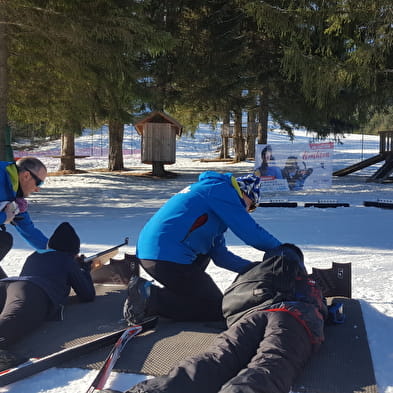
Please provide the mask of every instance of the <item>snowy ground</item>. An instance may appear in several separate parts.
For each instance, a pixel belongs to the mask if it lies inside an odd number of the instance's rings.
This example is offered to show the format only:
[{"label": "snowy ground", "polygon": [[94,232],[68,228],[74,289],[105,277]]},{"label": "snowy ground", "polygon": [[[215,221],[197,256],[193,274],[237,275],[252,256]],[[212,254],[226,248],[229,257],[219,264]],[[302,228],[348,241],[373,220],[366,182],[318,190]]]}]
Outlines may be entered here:
[{"label": "snowy ground", "polygon": [[[353,297],[360,300],[366,324],[375,371],[380,393],[393,393],[393,291],[393,238],[392,234],[393,210],[364,207],[363,201],[375,201],[379,198],[393,199],[393,184],[368,183],[365,179],[377,169],[376,165],[339,179],[335,176],[330,190],[306,191],[275,195],[266,195],[266,198],[283,198],[301,203],[329,199],[350,203],[350,207],[331,209],[305,208],[259,208],[253,215],[258,222],[282,241],[295,243],[303,249],[309,270],[311,266],[329,268],[332,262],[352,262],[353,276]],[[37,226],[49,235],[61,221],[69,221],[74,225],[82,240],[82,252],[89,255],[119,243],[128,235],[131,244],[122,251],[133,253],[138,234],[145,222],[168,198],[188,184],[195,181],[199,173],[206,170],[216,170],[222,172],[231,172],[237,175],[253,171],[254,162],[234,164],[211,162],[199,162],[200,158],[215,157],[219,138],[206,127],[201,127],[195,138],[183,137],[177,142],[177,163],[165,168],[179,175],[173,179],[154,179],[132,175],[151,170],[151,166],[140,163],[140,144],[135,132],[131,128],[127,129],[125,141],[125,166],[132,170],[121,174],[94,172],[64,176],[49,176],[41,192],[31,197],[29,210]],[[84,392],[97,372],[78,369],[53,369],[7,387],[0,388],[0,392],[21,393],[67,393]],[[378,137],[348,136],[335,146],[333,169],[337,170],[378,153]],[[106,146],[106,133],[104,128],[94,135],[89,134],[77,139],[77,154],[88,154],[92,156],[77,160],[77,169],[106,168]],[[26,256],[33,251],[15,234],[15,247],[1,264],[9,275],[18,274]],[[227,241],[232,251],[251,260],[261,260],[262,253],[246,246],[232,234],[228,232]],[[58,170],[59,160],[42,154],[58,155],[58,142],[52,142],[46,147],[29,154],[42,157],[51,172]],[[229,285],[235,275],[211,265],[208,269],[222,289]],[[141,376],[115,374],[114,387],[120,389],[129,387],[140,380]],[[284,134],[273,130],[269,135],[269,143],[290,143]],[[303,132],[298,132],[294,143],[309,141],[309,136]]]}]

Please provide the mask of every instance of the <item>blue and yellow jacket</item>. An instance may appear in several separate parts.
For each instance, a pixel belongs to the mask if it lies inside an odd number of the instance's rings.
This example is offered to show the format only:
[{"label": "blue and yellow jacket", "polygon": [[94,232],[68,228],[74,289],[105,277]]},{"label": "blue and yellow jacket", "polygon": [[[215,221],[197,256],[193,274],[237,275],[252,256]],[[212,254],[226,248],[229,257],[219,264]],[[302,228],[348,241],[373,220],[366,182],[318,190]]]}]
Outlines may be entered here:
[{"label": "blue and yellow jacket", "polygon": [[140,233],[137,244],[137,256],[141,259],[161,260],[184,264],[191,264],[199,254],[208,254],[216,265],[236,272],[240,272],[247,268],[251,262],[233,254],[227,249],[223,235],[228,228],[245,243],[257,249],[265,251],[276,247],[282,243],[260,226],[254,220],[246,210],[245,205],[241,192],[235,178],[230,173],[222,174],[212,171],[208,171],[201,174],[198,182],[190,185],[168,200],[146,224]]},{"label": "blue and yellow jacket", "polygon": [[[15,227],[24,239],[35,249],[45,249],[48,241],[48,238],[38,229],[34,225],[27,211],[25,212],[19,213],[14,221]],[[11,162],[0,162],[0,202],[9,201],[15,201],[19,185],[18,174],[15,163]],[[2,210],[0,213],[0,225],[4,223],[6,219],[6,215]]]}]

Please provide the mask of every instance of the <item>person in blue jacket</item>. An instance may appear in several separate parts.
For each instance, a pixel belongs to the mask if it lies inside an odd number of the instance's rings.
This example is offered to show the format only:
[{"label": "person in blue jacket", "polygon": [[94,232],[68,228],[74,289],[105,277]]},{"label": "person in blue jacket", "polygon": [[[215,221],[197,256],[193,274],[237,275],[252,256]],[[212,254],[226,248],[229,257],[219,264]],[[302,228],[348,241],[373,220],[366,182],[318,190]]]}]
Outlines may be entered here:
[{"label": "person in blue jacket", "polygon": [[298,191],[303,189],[306,180],[313,172],[313,168],[307,168],[305,163],[303,161],[304,169],[300,169],[298,162],[298,158],[295,156],[289,156],[286,162],[285,166],[282,170],[283,177],[287,180],[288,186],[290,191]]},{"label": "person in blue jacket", "polygon": [[[13,237],[8,231],[7,233],[5,224],[13,224],[22,237],[35,249],[44,249],[49,239],[38,229],[34,225],[27,211],[27,203],[25,198],[35,192],[39,191],[47,175],[47,170],[44,164],[36,158],[32,157],[23,157],[16,162],[0,162],[0,262],[13,246]],[[0,267],[0,278],[6,277],[6,273]]]},{"label": "person in blue jacket", "polygon": [[[167,374],[142,381],[123,393],[286,393],[290,392],[296,377],[300,374],[311,357],[320,347],[324,340],[324,326],[330,314],[321,290],[315,281],[308,276],[302,252],[298,247],[292,244],[284,244],[265,253],[262,261],[253,264],[249,271],[239,274],[224,294],[223,309],[228,328],[217,335],[206,351],[184,359],[173,367]],[[117,391],[106,389],[100,393],[116,393]]]},{"label": "person in blue jacket", "polygon": [[261,153],[261,164],[254,172],[255,175],[261,177],[271,177],[275,179],[284,179],[280,168],[274,165],[274,158],[272,154],[272,150],[271,145],[266,145],[263,149]]},{"label": "person in blue jacket", "polygon": [[221,304],[223,294],[205,270],[210,260],[220,267],[239,273],[247,269],[252,262],[234,254],[227,249],[224,236],[228,228],[246,244],[263,251],[278,247],[282,243],[256,223],[249,213],[255,209],[259,200],[260,186],[260,179],[252,174],[236,178],[231,173],[221,174],[210,170],[199,175],[199,181],[187,187],[169,199],[145,225],[139,235],[137,243],[137,255],[144,270],[163,286],[158,286],[138,276],[132,276],[128,286],[128,295],[123,308],[123,315],[129,323],[139,323],[148,316],[157,315],[176,320],[222,320]]},{"label": "person in blue jacket", "polygon": [[8,368],[22,362],[21,358],[8,350],[11,345],[38,327],[47,319],[62,319],[63,309],[72,287],[80,301],[87,302],[95,300],[95,289],[90,273],[90,264],[80,263],[77,257],[80,247],[80,240],[73,227],[69,223],[65,222],[58,226],[50,238],[46,249],[38,250],[27,257],[19,276],[4,278],[0,282],[0,370]]}]

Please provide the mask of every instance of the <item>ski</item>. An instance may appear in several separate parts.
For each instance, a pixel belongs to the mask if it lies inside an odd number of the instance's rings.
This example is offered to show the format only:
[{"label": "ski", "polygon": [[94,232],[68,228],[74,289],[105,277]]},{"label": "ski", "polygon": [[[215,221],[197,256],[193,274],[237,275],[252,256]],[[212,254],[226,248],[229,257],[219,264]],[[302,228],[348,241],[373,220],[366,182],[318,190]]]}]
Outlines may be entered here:
[{"label": "ski", "polygon": [[121,335],[125,331],[123,329],[108,334],[79,345],[61,350],[43,357],[34,359],[13,368],[1,372],[0,377],[0,386],[4,386],[25,378],[29,377],[35,374],[70,360],[94,350],[100,349],[102,347],[113,344]]},{"label": "ski", "polygon": [[94,380],[91,384],[86,393],[92,393],[97,390],[102,390],[110,374],[122,351],[130,339],[134,337],[139,334],[142,330],[142,325],[136,325],[128,328],[123,333],[116,342]]},{"label": "ski", "polygon": [[103,389],[114,366],[121,355],[121,353],[129,341],[131,339],[137,335],[141,332],[151,329],[156,325],[158,318],[156,317],[152,317],[144,322],[143,325],[133,325],[126,329],[122,335],[118,339],[109,353],[102,366],[95,378],[88,389],[86,393],[92,393]]},{"label": "ski", "polygon": [[[5,386],[18,381],[24,379],[53,367],[59,366],[61,364],[81,356],[98,349],[114,344],[128,328],[128,327],[107,334],[84,343],[68,348],[66,348],[41,358],[35,358],[30,360],[11,369],[5,370],[0,373],[0,387]],[[146,326],[145,324],[141,325],[143,330],[152,329],[152,321],[147,321]]]}]

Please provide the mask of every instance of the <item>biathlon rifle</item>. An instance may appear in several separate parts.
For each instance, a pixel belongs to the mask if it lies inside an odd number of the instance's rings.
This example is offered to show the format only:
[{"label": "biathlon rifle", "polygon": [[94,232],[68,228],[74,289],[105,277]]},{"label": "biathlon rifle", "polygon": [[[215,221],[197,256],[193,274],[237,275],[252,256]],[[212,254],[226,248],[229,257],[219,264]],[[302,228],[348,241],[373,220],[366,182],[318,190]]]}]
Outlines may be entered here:
[{"label": "biathlon rifle", "polygon": [[129,239],[127,236],[124,240],[124,242],[118,245],[103,251],[97,253],[91,256],[87,257],[86,258],[83,254],[81,257],[83,263],[90,264],[91,266],[92,271],[101,267],[118,253],[118,249],[123,246],[128,244]]}]

